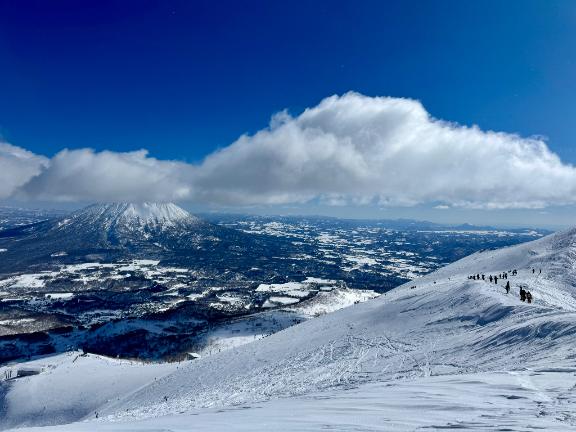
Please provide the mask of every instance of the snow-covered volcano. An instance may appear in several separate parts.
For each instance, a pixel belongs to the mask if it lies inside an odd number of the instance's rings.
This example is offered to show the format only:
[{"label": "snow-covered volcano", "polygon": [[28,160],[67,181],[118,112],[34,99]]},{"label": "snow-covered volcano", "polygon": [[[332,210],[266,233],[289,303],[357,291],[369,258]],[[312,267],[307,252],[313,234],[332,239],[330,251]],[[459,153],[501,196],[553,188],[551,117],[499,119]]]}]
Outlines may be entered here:
[{"label": "snow-covered volcano", "polygon": [[6,249],[0,267],[0,272],[21,270],[33,265],[43,266],[53,263],[64,263],[88,261],[105,261],[138,257],[162,259],[225,248],[250,241],[249,236],[238,232],[211,224],[196,217],[174,204],[168,203],[106,203],[92,205],[64,217],[53,219],[0,232],[0,248]]},{"label": "snow-covered volcano", "polygon": [[215,227],[191,214],[174,204],[170,203],[109,203],[92,205],[59,220],[51,228],[52,232],[65,234],[75,232],[82,236],[84,231],[93,231],[99,236],[98,242],[101,247],[136,246],[150,243],[170,249],[178,245],[173,243],[178,239],[186,239],[193,235],[213,234]]},{"label": "snow-covered volcano", "polygon": [[72,215],[72,218],[83,219],[87,222],[120,226],[124,226],[130,228],[138,226],[143,227],[158,226],[167,228],[184,224],[200,224],[201,220],[184,210],[180,207],[172,203],[156,203],[145,202],[141,203],[116,203],[96,204],[88,207]]},{"label": "snow-covered volcano", "polygon": [[[208,357],[167,367],[153,366],[143,375],[140,367],[89,356],[72,363],[72,356],[41,359],[32,364],[51,372],[16,381],[6,391],[4,403],[5,425],[61,423],[98,417],[98,423],[80,423],[56,429],[73,431],[104,430],[189,430],[191,424],[199,430],[229,430],[232,423],[239,430],[426,430],[451,429],[494,430],[576,430],[576,287],[576,232],[569,231],[524,244],[494,251],[479,252],[427,276],[401,286],[376,299],[294,326],[264,339]],[[508,272],[508,279],[499,279],[497,283],[469,278],[472,274],[497,275]],[[518,291],[521,285],[535,296],[533,304],[520,301]],[[505,282],[512,284],[509,295],[505,289]]]}]

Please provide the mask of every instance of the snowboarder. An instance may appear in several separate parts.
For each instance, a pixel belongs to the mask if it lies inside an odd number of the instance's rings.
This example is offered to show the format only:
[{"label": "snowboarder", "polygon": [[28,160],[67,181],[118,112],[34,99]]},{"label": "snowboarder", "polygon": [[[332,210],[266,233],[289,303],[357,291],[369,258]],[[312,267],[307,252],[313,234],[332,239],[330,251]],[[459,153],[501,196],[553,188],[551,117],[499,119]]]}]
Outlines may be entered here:
[{"label": "snowboarder", "polygon": [[508,281],[505,286],[506,292],[506,294],[509,294],[510,289],[510,285],[509,281]]}]

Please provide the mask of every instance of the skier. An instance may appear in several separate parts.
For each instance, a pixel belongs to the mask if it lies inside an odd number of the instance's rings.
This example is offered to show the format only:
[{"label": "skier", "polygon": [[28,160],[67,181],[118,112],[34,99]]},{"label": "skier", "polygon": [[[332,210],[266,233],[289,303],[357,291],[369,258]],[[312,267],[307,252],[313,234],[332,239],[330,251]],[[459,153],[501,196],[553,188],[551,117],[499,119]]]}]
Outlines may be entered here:
[{"label": "skier", "polygon": [[525,290],[521,287],[520,288],[520,300],[524,302],[526,298],[526,294]]},{"label": "skier", "polygon": [[491,274],[489,277],[490,284],[491,283],[493,279]]},{"label": "skier", "polygon": [[532,271],[533,275],[535,273],[535,269],[533,267]]},{"label": "skier", "polygon": [[532,296],[531,292],[527,291],[526,294],[526,299],[528,303],[532,303]]},{"label": "skier", "polygon": [[497,284],[498,278],[499,277],[494,276],[494,283]]},{"label": "skier", "polygon": [[508,281],[505,286],[506,292],[506,294],[509,294],[510,289],[510,285],[509,281]]},{"label": "skier", "polygon": [[482,274],[482,280],[485,280],[485,276],[486,275]]}]

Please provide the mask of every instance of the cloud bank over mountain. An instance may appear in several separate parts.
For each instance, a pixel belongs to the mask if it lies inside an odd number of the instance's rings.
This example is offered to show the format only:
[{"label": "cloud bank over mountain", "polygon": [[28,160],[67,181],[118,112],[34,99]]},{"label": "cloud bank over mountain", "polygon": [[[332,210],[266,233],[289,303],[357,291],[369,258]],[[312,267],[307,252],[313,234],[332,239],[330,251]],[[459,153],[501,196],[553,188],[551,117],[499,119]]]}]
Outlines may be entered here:
[{"label": "cloud bank over mountain", "polygon": [[304,203],[315,199],[330,204],[373,204],[383,206],[408,206],[425,203],[436,203],[445,206],[483,208],[533,208],[576,203],[576,168],[563,162],[547,146],[543,140],[461,126],[432,118],[419,102],[408,99],[364,96],[356,93],[329,97],[295,117],[283,112],[275,115],[267,128],[251,136],[243,136],[229,146],[211,154],[199,165],[151,158],[145,150],[123,153],[107,151],[95,153],[92,149],[63,150],[50,159],[7,144],[0,146],[0,196],[59,201],[118,201],[123,200],[190,201],[228,205]]},{"label": "cloud bank over mountain", "polygon": [[49,164],[49,160],[43,156],[39,156],[22,148],[6,143],[0,142],[0,199],[8,198],[17,191],[31,179],[40,174]]},{"label": "cloud bank over mountain", "polygon": [[192,198],[189,173],[194,168],[184,162],[164,161],[149,157],[146,150],[119,153],[108,151],[96,152],[91,149],[66,150],[56,153],[39,175],[30,178],[29,182],[22,187],[15,189],[14,194],[18,197],[48,201],[160,201],[179,201]]}]

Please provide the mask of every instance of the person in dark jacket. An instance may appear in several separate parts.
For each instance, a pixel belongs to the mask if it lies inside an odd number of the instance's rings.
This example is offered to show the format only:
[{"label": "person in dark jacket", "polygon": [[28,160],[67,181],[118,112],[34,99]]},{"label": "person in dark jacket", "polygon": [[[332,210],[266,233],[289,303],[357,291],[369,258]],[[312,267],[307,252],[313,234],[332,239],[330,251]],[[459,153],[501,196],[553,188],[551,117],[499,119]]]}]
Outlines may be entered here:
[{"label": "person in dark jacket", "polygon": [[505,286],[506,292],[506,294],[509,294],[510,288],[510,282],[508,281]]},{"label": "person in dark jacket", "polygon": [[533,299],[531,292],[527,291],[526,294],[526,299],[528,303],[532,303],[532,299]]},{"label": "person in dark jacket", "polygon": [[525,290],[521,287],[520,288],[520,300],[524,302],[526,299],[526,294]]}]

